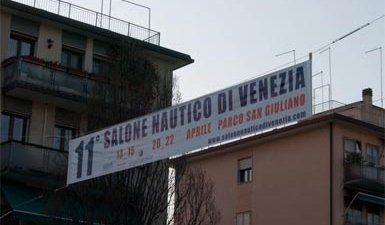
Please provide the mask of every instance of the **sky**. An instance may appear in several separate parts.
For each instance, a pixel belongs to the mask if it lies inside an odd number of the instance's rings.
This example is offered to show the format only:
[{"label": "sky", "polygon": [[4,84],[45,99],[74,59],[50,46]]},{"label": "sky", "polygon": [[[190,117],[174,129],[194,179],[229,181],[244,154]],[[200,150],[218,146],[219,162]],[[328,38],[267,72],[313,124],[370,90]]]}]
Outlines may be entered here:
[{"label": "sky", "polygon": [[[220,0],[205,1],[201,0],[133,0],[134,2],[151,8],[151,29],[161,32],[159,45],[190,55],[196,62],[173,72],[179,78],[179,86],[184,102],[263,75],[275,68],[289,63],[293,64],[293,52],[278,56],[277,54],[295,50],[296,58],[306,57],[309,52],[313,52],[352,31],[380,17],[385,15],[385,0]],[[331,84],[332,99],[346,104],[361,100],[362,89],[369,87],[373,89],[373,100],[380,106],[381,90],[380,51],[364,52],[381,46],[385,61],[385,16],[362,29],[330,46],[331,68],[329,62],[329,51],[313,54],[312,69],[314,75],[322,71],[323,78],[320,74],[313,78],[313,87],[321,86],[321,78],[324,84]],[[112,0],[111,15],[115,17],[148,27],[148,10],[119,0]],[[66,0],[70,2],[100,12],[102,0]],[[313,98],[316,104],[322,102],[321,88],[318,88]],[[103,12],[108,14],[110,0],[104,0]],[[328,100],[328,85],[324,89],[324,101]],[[383,79],[383,87],[385,87],[385,79]]]}]

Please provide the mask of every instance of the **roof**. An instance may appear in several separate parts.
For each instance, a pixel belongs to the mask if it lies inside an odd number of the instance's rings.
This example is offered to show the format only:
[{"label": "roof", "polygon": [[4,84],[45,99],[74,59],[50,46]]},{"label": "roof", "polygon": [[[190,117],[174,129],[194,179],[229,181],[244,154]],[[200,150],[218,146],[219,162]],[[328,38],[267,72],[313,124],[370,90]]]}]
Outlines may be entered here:
[{"label": "roof", "polygon": [[66,30],[81,34],[108,42],[115,43],[118,41],[128,41],[147,51],[151,52],[154,56],[159,57],[168,61],[172,64],[174,70],[195,62],[189,55],[153,44],[108,30],[101,28],[66,17],[33,7],[10,0],[0,0],[1,9],[13,14],[17,15],[33,20],[53,25],[57,27],[60,27]]}]

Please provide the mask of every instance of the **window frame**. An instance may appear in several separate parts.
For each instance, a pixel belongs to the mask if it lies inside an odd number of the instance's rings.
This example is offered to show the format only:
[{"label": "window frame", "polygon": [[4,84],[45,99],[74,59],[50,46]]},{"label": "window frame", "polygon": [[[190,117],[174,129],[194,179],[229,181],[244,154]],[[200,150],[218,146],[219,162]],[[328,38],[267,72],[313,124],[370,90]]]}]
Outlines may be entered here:
[{"label": "window frame", "polygon": [[[372,144],[368,143],[366,144],[365,153],[365,161],[371,163],[375,164],[373,165],[378,165],[380,160],[379,153],[380,155],[380,147],[377,145]],[[368,153],[369,147],[373,148],[370,150],[376,149],[377,151],[376,161],[375,162],[371,161],[368,160],[368,155],[369,157]],[[373,153],[372,155],[369,156],[373,157]]]},{"label": "window frame", "polygon": [[[111,62],[110,58],[103,56],[102,56],[98,54],[94,54],[93,56],[92,63],[92,74],[99,76],[106,76],[111,69]],[[95,60],[96,61],[102,62],[99,64],[103,67],[102,68],[98,70],[100,71],[95,71],[94,69],[95,64]]]},{"label": "window frame", "polygon": [[[373,225],[380,224],[381,220],[381,213],[379,208],[372,205],[367,205],[367,210],[366,221],[363,222],[365,222],[369,225]],[[369,214],[373,215],[370,218]]]},{"label": "window frame", "polygon": [[[238,225],[251,225],[252,223],[252,216],[251,211],[242,211],[244,212],[240,212],[236,213],[235,220],[235,224]],[[248,224],[245,224],[245,216],[248,215],[249,219]],[[238,218],[241,217],[241,224],[238,224]]]},{"label": "window frame", "polygon": [[[76,69],[83,70],[84,66],[85,57],[85,53],[83,50],[68,46],[64,45],[62,47],[61,53],[60,64],[67,67],[72,69]],[[79,56],[80,62],[77,63],[80,63],[80,68],[72,66],[71,63],[71,59],[73,55]],[[66,63],[63,62],[63,53],[66,53],[67,55],[66,59]]]},{"label": "window frame", "polygon": [[[251,183],[253,179],[252,166],[253,161],[251,156],[247,157],[245,157],[238,160],[237,163],[237,178],[238,184],[242,184]],[[245,168],[241,168],[241,162],[246,160],[250,160],[250,167]]]},{"label": "window frame", "polygon": [[359,204],[353,204],[347,211],[345,216],[345,220],[348,222],[353,223],[359,223],[359,224],[363,222],[364,220],[364,216],[363,205]]},{"label": "window frame", "polygon": [[[353,138],[348,137],[344,137],[343,140],[343,155],[344,163],[349,163],[350,161],[348,159],[348,155],[352,153],[360,155],[362,161],[363,156],[362,143],[360,140]],[[347,141],[354,141],[355,147],[353,152],[347,152]],[[357,151],[357,143],[359,147],[359,151]]]},{"label": "window frame", "polygon": [[[12,57],[29,56],[34,56],[35,50],[35,46],[37,39],[34,37],[20,33],[12,31],[9,37],[9,40],[7,52],[8,57]],[[31,45],[30,49],[30,53],[27,55],[21,55],[22,44],[23,42]],[[11,54],[9,48],[11,40],[15,40],[17,41],[16,48],[16,55]]]},{"label": "window frame", "polygon": [[[65,131],[70,131],[72,132],[71,139],[75,137],[77,133],[77,129],[72,127],[60,125],[55,125],[54,128],[54,139],[52,145],[53,148],[60,151],[68,151],[68,148],[65,147],[68,146],[68,142],[67,145],[65,144],[66,138]],[[60,130],[60,134],[58,138],[55,134],[55,129],[56,129],[59,128]],[[60,142],[59,141],[59,146],[56,146],[56,139],[59,138]],[[70,138],[68,141],[69,142]]]},{"label": "window frame", "polygon": [[[9,122],[7,134],[8,134],[6,140],[4,140],[4,142],[11,141],[17,141],[26,142],[27,123],[27,117],[21,115],[9,113],[7,112],[2,112],[1,114],[3,119],[3,115],[5,115],[9,116]],[[21,119],[22,121],[21,140],[14,139],[15,118]],[[3,142],[1,139],[0,141]]]}]

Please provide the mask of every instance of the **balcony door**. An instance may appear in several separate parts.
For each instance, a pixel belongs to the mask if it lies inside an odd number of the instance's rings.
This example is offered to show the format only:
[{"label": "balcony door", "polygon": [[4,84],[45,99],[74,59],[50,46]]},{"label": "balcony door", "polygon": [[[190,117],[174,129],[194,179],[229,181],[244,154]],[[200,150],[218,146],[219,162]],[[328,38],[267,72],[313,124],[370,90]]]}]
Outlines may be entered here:
[{"label": "balcony door", "polygon": [[21,141],[25,141],[26,125],[26,118],[21,116],[4,113],[1,116],[1,142],[3,142],[11,140]]},{"label": "balcony door", "polygon": [[34,45],[35,41],[24,37],[15,35],[11,35],[8,46],[8,56],[10,57],[15,56],[17,57],[22,56],[26,56],[33,55],[34,53]]},{"label": "balcony door", "polygon": [[67,67],[75,69],[80,69],[80,71],[83,67],[83,59],[84,55],[81,51],[77,51],[71,48],[67,47],[62,49],[61,62],[61,64]]},{"label": "balcony door", "polygon": [[75,136],[76,130],[72,128],[60,126],[55,126],[54,131],[54,141],[53,148],[64,151],[68,151],[69,143],[70,140]]}]

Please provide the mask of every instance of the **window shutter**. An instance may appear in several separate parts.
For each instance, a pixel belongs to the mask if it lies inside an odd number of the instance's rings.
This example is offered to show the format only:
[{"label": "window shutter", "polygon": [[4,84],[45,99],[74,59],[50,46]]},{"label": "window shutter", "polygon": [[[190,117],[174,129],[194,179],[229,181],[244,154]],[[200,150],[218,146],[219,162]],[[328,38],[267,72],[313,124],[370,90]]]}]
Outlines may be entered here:
[{"label": "window shutter", "polygon": [[240,170],[242,170],[247,169],[252,167],[252,158],[250,157],[251,158],[242,159],[238,161],[238,164],[240,165],[238,165]]},{"label": "window shutter", "polygon": [[85,50],[86,48],[86,38],[87,37],[72,33],[71,33],[67,31],[63,31],[62,36],[62,44],[71,47],[76,48],[81,50]]},{"label": "window shutter", "polygon": [[38,37],[39,33],[40,25],[39,23],[24,19],[16,16],[12,16],[11,23],[11,30],[14,31],[24,34],[26,34],[34,37]]}]

